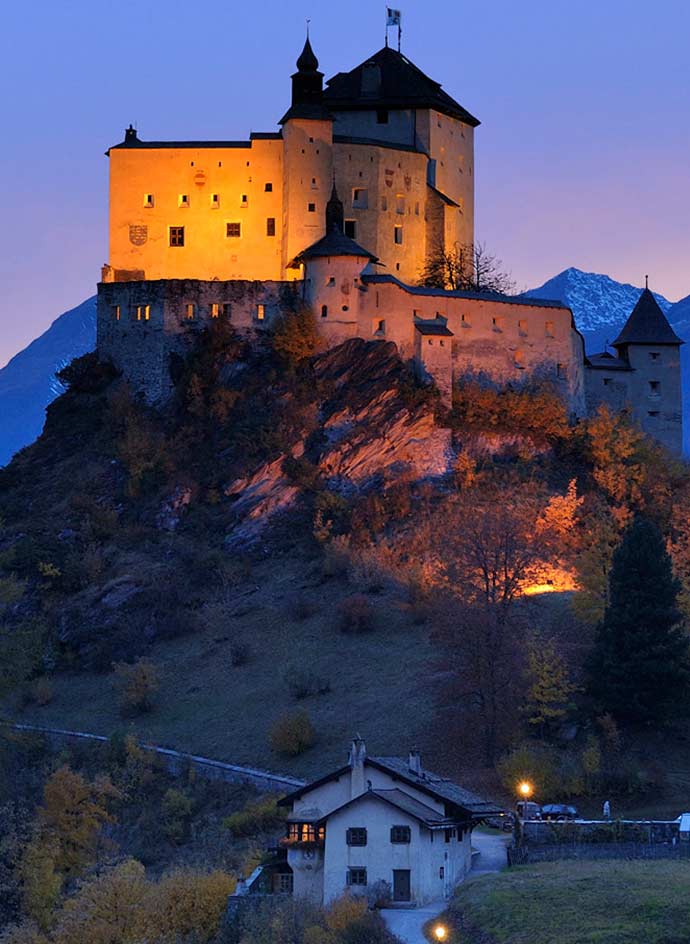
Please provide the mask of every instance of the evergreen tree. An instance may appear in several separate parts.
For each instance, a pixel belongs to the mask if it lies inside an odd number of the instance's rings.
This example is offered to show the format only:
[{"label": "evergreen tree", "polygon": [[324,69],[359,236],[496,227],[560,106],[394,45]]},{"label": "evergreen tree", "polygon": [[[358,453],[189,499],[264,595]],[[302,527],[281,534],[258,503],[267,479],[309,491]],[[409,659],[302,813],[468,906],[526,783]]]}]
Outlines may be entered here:
[{"label": "evergreen tree", "polygon": [[666,721],[685,710],[690,689],[690,663],[689,640],[683,628],[677,602],[680,586],[674,575],[661,533],[652,522],[638,517],[627,530],[620,545],[614,554],[609,580],[609,600],[602,623],[598,627],[593,651],[589,661],[590,691],[601,707],[619,720],[638,723]]}]

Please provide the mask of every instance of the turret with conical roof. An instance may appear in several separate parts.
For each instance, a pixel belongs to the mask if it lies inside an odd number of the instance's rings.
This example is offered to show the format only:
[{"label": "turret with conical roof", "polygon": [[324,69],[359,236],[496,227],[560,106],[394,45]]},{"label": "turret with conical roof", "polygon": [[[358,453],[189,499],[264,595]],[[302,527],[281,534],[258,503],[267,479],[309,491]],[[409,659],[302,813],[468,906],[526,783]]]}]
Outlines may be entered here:
[{"label": "turret with conical roof", "polygon": [[684,343],[674,332],[651,291],[646,287],[643,291],[636,305],[623,328],[613,344],[615,348],[620,349],[632,344],[655,345],[680,345]]},{"label": "turret with conical roof", "polygon": [[281,124],[294,117],[321,119],[327,117],[329,113],[323,102],[323,73],[319,71],[319,63],[311,44],[309,36],[307,36],[304,47],[296,62],[297,70],[292,76],[292,104],[285,116],[281,120]]}]

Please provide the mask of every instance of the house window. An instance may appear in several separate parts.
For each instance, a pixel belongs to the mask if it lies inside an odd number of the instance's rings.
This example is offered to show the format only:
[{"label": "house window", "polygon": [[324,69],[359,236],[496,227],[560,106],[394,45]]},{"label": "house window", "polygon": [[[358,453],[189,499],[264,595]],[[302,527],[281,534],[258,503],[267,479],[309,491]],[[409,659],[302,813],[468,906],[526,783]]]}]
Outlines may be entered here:
[{"label": "house window", "polygon": [[405,199],[404,195],[400,194],[396,194],[396,213],[404,216],[406,206]]},{"label": "house window", "polygon": [[169,229],[169,245],[172,247],[183,247],[185,244],[185,238],[184,227],[180,226],[171,226]]},{"label": "house window", "polygon": [[403,241],[403,226],[394,226],[394,243],[397,245],[402,245]]},{"label": "house window", "polygon": [[326,305],[322,305],[321,308],[321,317],[325,319],[328,315],[328,306]]},{"label": "house window", "polygon": [[112,305],[111,308],[112,316],[115,321],[120,321],[121,315],[121,309],[120,305]]},{"label": "house window", "polygon": [[281,894],[293,894],[294,881],[294,877],[292,873],[280,873],[278,877],[278,892]]},{"label": "house window", "polygon": [[241,222],[227,222],[226,225],[226,238],[237,238],[241,237]]},{"label": "house window", "polygon": [[211,319],[218,319],[220,315],[220,305],[217,303],[211,303]]},{"label": "house window", "polygon": [[656,397],[660,395],[660,381],[649,381],[650,396]]},{"label": "house window", "polygon": [[219,194],[215,193],[210,197],[211,208],[219,208],[220,204],[220,198]]},{"label": "house window", "polygon": [[344,220],[344,234],[352,239],[356,238],[356,220]]},{"label": "house window", "polygon": [[346,834],[346,841],[349,846],[367,846],[367,829],[362,827],[348,828]]},{"label": "house window", "polygon": [[185,320],[194,320],[196,313],[196,307],[194,303],[187,303],[185,306]]},{"label": "house window", "polygon": [[353,208],[362,209],[368,208],[368,189],[364,188],[354,188],[352,194],[352,202]]},{"label": "house window", "polygon": [[389,118],[389,114],[388,109],[383,108],[379,108],[377,111],[377,124],[388,124]]},{"label": "house window", "polygon": [[178,207],[189,207],[189,194],[179,194],[178,199]]},{"label": "house window", "polygon": [[265,304],[257,304],[257,310],[256,314],[257,320],[261,321],[265,320]]},{"label": "house window", "polygon": [[265,192],[272,192],[273,190],[273,184],[270,182],[266,182],[264,188]]},{"label": "house window", "polygon": [[347,871],[347,886],[367,886],[367,872],[366,868],[349,868]]},{"label": "house window", "polygon": [[274,237],[276,234],[276,223],[275,218],[267,218],[266,223],[266,235],[269,237]]},{"label": "house window", "polygon": [[154,207],[154,196],[151,192],[144,195],[144,204],[143,204],[145,208],[150,208]]},{"label": "house window", "polygon": [[439,869],[439,879],[443,881],[445,873],[444,869],[444,866],[440,866]]},{"label": "house window", "polygon": [[554,321],[547,321],[545,324],[545,331],[546,337],[553,338],[554,336]]},{"label": "house window", "polygon": [[150,321],[150,305],[136,305],[136,321]]},{"label": "house window", "polygon": [[391,843],[400,844],[409,844],[411,841],[411,831],[409,826],[392,826],[390,832],[390,839]]},{"label": "house window", "polygon": [[224,319],[231,319],[231,314],[232,308],[231,303],[223,303],[222,308],[222,315]]},{"label": "house window", "polygon": [[316,204],[312,202],[313,203],[308,203],[308,212],[313,213],[317,212],[316,211]]}]

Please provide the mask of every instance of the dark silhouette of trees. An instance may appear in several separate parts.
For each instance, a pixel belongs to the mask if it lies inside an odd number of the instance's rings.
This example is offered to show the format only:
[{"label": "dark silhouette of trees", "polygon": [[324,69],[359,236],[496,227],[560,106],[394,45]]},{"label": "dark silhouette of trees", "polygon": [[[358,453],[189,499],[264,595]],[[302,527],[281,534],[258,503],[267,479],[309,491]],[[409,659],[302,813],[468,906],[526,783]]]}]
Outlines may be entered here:
[{"label": "dark silhouette of trees", "polygon": [[420,275],[420,285],[456,291],[465,291],[485,293],[515,294],[515,284],[509,273],[505,271],[502,261],[488,251],[482,243],[466,245],[457,244],[447,247],[442,244],[432,250]]},{"label": "dark silhouette of trees", "polygon": [[661,533],[654,523],[639,516],[625,532],[621,543],[614,554],[609,580],[609,601],[602,621],[598,627],[593,651],[588,666],[590,692],[603,709],[620,721],[632,723],[664,722],[686,710],[690,688],[690,654],[688,637],[682,625],[677,600],[680,586],[673,574],[671,562]]}]

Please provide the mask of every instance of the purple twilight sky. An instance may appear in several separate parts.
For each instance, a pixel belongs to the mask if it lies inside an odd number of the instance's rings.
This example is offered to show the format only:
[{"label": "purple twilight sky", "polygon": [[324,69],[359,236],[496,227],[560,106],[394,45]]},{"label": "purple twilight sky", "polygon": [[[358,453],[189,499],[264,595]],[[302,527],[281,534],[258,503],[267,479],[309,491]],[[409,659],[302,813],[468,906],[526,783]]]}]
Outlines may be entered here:
[{"label": "purple twilight sky", "polygon": [[[403,0],[403,52],[483,121],[477,133],[477,236],[502,258],[521,288],[535,286],[570,265],[641,285],[647,271],[653,287],[673,300],[690,293],[690,5],[686,0],[582,0],[577,4],[558,0],[498,0],[483,4],[443,0]],[[274,130],[289,100],[291,72],[304,40],[305,18],[310,17],[312,41],[326,77],[353,67],[383,45],[385,5],[377,2],[200,0],[195,4],[173,0],[63,0],[59,3],[40,0],[31,5],[12,3],[5,8],[0,43],[2,225],[0,229],[0,365],[47,327],[53,317],[94,293],[100,265],[107,260],[107,147],[122,140],[124,126],[135,121],[143,139],[244,139],[251,130]]]}]

